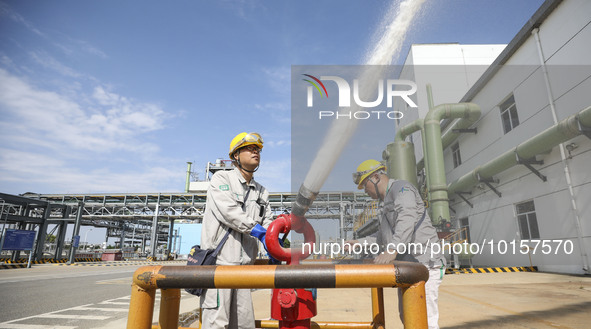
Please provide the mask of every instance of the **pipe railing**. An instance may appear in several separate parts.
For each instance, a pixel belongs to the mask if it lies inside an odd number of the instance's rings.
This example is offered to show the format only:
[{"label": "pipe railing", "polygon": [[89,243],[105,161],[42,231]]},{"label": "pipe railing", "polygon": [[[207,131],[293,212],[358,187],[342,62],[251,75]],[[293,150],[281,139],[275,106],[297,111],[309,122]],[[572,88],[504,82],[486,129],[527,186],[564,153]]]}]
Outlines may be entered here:
[{"label": "pipe railing", "polygon": [[[429,277],[427,268],[418,263],[394,262],[394,264],[384,265],[365,264],[361,265],[277,265],[203,266],[145,266],[138,269],[133,275],[132,292],[127,325],[127,329],[151,329],[154,309],[156,289],[161,289],[161,297],[159,321],[159,328],[170,329],[178,327],[178,314],[180,302],[180,289],[187,288],[252,289],[297,288],[372,288],[372,299],[377,305],[372,305],[373,321],[369,323],[330,323],[318,326],[324,328],[383,328],[383,294],[380,288],[391,287],[398,287],[402,289],[403,318],[405,328],[427,328],[427,317],[425,299],[425,283]],[[276,321],[256,321],[261,328],[276,328]]]}]

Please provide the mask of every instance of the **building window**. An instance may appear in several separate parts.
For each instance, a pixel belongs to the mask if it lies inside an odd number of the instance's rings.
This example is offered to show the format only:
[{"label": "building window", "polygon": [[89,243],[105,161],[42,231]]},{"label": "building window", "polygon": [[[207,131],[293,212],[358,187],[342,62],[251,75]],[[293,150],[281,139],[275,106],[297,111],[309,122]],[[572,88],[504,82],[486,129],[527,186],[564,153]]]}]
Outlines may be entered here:
[{"label": "building window", "polygon": [[471,243],[470,235],[469,222],[468,216],[460,219],[460,229],[461,227],[460,233],[460,239],[464,240],[468,243]]},{"label": "building window", "polygon": [[535,239],[539,239],[540,237],[535,209],[533,200],[527,202],[521,203],[516,205],[516,209],[518,222],[521,234],[521,239],[526,240]]},{"label": "building window", "polygon": [[451,146],[452,156],[453,160],[454,168],[457,168],[462,163],[461,158],[459,146],[459,143],[456,143]]},{"label": "building window", "polygon": [[504,133],[506,134],[513,129],[519,125],[519,120],[516,106],[514,96],[512,93],[511,96],[504,101],[500,106],[501,117]]}]

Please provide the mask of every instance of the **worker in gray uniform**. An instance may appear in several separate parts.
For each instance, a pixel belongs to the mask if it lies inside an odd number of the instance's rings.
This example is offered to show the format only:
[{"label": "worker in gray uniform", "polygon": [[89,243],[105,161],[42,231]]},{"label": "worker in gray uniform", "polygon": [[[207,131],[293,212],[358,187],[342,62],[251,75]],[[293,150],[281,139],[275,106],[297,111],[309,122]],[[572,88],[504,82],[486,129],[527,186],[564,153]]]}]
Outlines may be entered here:
[{"label": "worker in gray uniform", "polygon": [[[425,286],[428,322],[429,328],[438,328],[438,290],[444,274],[446,261],[444,255],[440,253],[432,254],[430,246],[440,241],[426,210],[419,191],[408,181],[389,179],[386,173],[386,167],[377,160],[366,160],[360,164],[353,175],[354,183],[372,198],[382,202],[378,213],[379,229],[375,237],[366,237],[366,243],[376,243],[382,247],[382,252],[373,261],[379,264],[386,264],[396,260],[418,261],[429,269],[429,278]],[[401,289],[398,290],[400,316],[403,323]],[[408,248],[409,243],[421,244],[422,248]],[[357,243],[360,241],[349,241],[349,243]]]},{"label": "worker in gray uniform", "polygon": [[[216,265],[242,265],[253,264],[257,256],[260,241],[264,246],[266,228],[272,222],[273,216],[269,204],[269,193],[264,187],[254,180],[253,175],[258,168],[264,141],[259,134],[242,132],[235,137],[230,144],[229,155],[235,167],[232,171],[218,171],[211,178],[207,193],[206,207],[203,219],[201,242],[201,249],[215,249],[229,230],[230,233],[218,255]],[[250,289],[207,289],[200,299],[203,329],[234,328],[248,329],[256,327]]]}]

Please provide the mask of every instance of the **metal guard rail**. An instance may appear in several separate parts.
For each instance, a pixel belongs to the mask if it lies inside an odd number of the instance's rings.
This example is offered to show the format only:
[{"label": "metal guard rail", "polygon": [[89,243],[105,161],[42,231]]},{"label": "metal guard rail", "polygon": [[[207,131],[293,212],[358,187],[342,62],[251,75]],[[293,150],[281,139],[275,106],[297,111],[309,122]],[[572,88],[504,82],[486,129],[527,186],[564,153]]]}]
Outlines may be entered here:
[{"label": "metal guard rail", "polygon": [[[132,290],[127,329],[150,329],[152,325],[156,289],[162,289],[159,322],[159,328],[177,329],[180,301],[180,289],[193,288],[248,289],[299,288],[372,288],[373,323],[325,323],[320,326],[326,328],[384,328],[383,303],[383,287],[397,287],[402,288],[403,315],[405,328],[427,328],[427,319],[425,299],[425,283],[429,276],[427,268],[418,263],[394,262],[394,264],[382,265],[369,264],[357,265],[264,265],[214,266],[145,266],[138,269],[133,276]],[[277,328],[277,321],[256,321],[261,328]]]}]

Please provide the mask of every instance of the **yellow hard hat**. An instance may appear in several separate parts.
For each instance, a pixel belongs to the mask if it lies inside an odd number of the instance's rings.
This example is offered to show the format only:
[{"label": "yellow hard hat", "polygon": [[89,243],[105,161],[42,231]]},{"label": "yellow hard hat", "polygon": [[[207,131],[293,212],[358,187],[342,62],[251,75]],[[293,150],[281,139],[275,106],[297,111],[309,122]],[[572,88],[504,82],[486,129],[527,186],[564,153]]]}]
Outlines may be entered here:
[{"label": "yellow hard hat", "polygon": [[357,171],[353,175],[353,179],[354,183],[358,185],[358,189],[363,189],[363,183],[365,179],[375,172],[381,169],[385,170],[386,168],[382,163],[374,159],[370,159],[363,162],[357,167]]},{"label": "yellow hard hat", "polygon": [[263,145],[263,140],[259,133],[250,133],[242,132],[235,136],[232,140],[230,144],[229,153],[229,157],[232,158],[233,153],[240,148],[250,145],[257,145],[262,151]]}]

